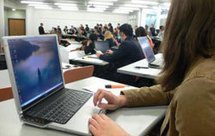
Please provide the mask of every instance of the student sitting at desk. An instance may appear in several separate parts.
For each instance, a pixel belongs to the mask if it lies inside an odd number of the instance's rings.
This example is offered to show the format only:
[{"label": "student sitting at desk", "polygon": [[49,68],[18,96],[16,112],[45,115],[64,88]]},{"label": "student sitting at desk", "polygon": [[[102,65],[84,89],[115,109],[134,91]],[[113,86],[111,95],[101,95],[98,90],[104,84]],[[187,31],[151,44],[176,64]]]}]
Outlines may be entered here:
[{"label": "student sitting at desk", "polygon": [[101,52],[97,51],[96,53],[99,59],[100,58],[102,60],[113,63],[115,68],[117,68],[130,64],[139,60],[143,59],[143,54],[141,49],[137,41],[133,39],[133,31],[131,25],[127,24],[123,24],[120,28],[120,34],[123,41],[119,47],[119,49],[115,51],[110,50],[106,52],[108,53],[102,54]]},{"label": "student sitting at desk", "polygon": [[111,32],[109,30],[105,32],[104,37],[104,41],[108,41],[110,48],[114,46],[116,46],[114,42],[113,36]]},{"label": "student sitting at desk", "polygon": [[71,52],[74,51],[80,50],[84,50],[85,54],[95,54],[95,49],[94,51],[95,47],[95,46],[94,42],[97,40],[97,36],[95,34],[91,34],[89,37],[89,40],[82,41],[83,46],[80,48],[74,49],[76,50],[71,50]]},{"label": "student sitting at desk", "polygon": [[154,46],[152,41],[150,37],[149,38],[149,34],[148,36],[146,30],[142,27],[138,27],[135,31],[136,38],[141,37],[147,37],[148,40],[151,48],[153,49]]},{"label": "student sitting at desk", "polygon": [[[114,110],[121,107],[133,107],[144,106],[165,105],[169,105],[160,133],[161,136],[210,136],[215,135],[215,37],[215,22],[214,18],[215,12],[215,0],[172,0],[167,20],[163,42],[164,54],[164,67],[161,76],[158,81],[161,84],[150,87],[145,87],[138,89],[124,91],[118,97],[109,92],[100,89],[94,96],[94,104],[101,108],[106,109]],[[104,114],[95,114],[90,120],[90,130],[94,136],[127,136],[129,134]],[[104,98],[109,102],[106,104],[100,102]]]}]

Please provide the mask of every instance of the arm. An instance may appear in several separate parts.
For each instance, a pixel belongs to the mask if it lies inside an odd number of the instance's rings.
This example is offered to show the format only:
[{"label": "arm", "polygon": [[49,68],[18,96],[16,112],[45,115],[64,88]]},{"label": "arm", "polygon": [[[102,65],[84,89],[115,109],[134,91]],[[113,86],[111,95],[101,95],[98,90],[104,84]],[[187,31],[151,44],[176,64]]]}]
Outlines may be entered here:
[{"label": "arm", "polygon": [[113,54],[104,54],[99,57],[100,59],[106,61],[111,62],[109,61],[114,61],[127,55],[129,55],[127,53],[128,51],[126,50],[128,50],[126,46],[120,46],[120,48],[112,53]]},{"label": "arm", "polygon": [[179,135],[180,136],[210,136],[215,134],[215,85],[214,80],[213,80],[206,78],[198,78],[190,80],[186,83],[178,90],[176,99],[175,108],[176,106],[175,113],[175,118],[176,130],[178,131]]},{"label": "arm", "polygon": [[124,94],[126,98],[126,105],[124,105],[130,107],[139,106],[143,106],[160,105],[168,105],[170,102],[173,96],[175,91],[165,92],[162,91],[162,87],[159,85],[154,85],[156,86],[149,87],[145,87],[138,89],[134,89],[123,91],[122,94]]}]

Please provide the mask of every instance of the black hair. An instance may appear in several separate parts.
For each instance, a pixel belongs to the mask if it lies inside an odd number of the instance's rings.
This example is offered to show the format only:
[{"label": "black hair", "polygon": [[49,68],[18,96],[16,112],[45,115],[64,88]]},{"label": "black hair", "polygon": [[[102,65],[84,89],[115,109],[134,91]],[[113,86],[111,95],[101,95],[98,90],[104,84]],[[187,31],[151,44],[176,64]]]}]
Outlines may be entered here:
[{"label": "black hair", "polygon": [[158,28],[163,29],[164,26],[162,25]]},{"label": "black hair", "polygon": [[95,34],[90,34],[89,39],[93,41],[96,41],[97,39],[97,35]]},{"label": "black hair", "polygon": [[147,34],[144,28],[142,27],[138,27],[135,32],[136,37],[147,36]]},{"label": "black hair", "polygon": [[128,37],[132,37],[133,35],[133,30],[131,25],[129,24],[123,24],[122,27],[121,25],[119,29],[121,33],[122,32]]}]

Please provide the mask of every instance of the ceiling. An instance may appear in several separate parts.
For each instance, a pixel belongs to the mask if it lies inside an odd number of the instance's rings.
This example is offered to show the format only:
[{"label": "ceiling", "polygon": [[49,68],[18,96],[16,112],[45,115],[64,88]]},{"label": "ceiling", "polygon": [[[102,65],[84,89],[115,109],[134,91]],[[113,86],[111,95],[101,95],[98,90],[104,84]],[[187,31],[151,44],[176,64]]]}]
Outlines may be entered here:
[{"label": "ceiling", "polygon": [[168,9],[169,7],[169,0],[14,0],[22,4],[27,6],[31,6],[35,8],[44,9],[59,9],[63,10],[86,11],[86,10],[90,12],[107,12],[122,13],[127,14],[132,12],[137,11],[141,9],[155,9],[155,11],[159,7],[162,9]]}]

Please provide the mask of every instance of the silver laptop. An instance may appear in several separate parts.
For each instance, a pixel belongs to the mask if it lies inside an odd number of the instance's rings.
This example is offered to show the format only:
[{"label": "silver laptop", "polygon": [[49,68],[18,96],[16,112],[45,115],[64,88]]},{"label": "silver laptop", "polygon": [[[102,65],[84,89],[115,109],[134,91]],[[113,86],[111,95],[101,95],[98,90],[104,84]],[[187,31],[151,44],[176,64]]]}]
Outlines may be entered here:
[{"label": "silver laptop", "polygon": [[56,35],[45,35],[47,36],[25,37],[3,37],[4,44],[7,63],[9,72],[15,101],[20,120],[27,124],[28,124],[42,128],[50,128],[80,135],[91,135],[89,131],[88,124],[89,126],[88,120],[94,113],[98,113],[100,109],[94,108],[93,104],[93,100],[92,93],[84,91],[67,89],[64,85],[64,80],[62,74],[60,57],[59,56],[57,39]]},{"label": "silver laptop", "polygon": [[142,50],[148,62],[149,66],[149,67],[154,68],[161,68],[163,65],[163,59],[161,58],[155,58],[155,56],[153,50],[151,48],[147,37],[138,37],[138,40]]}]

